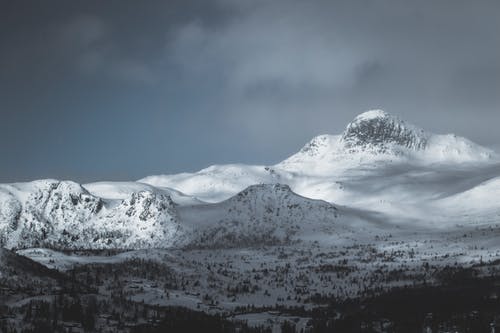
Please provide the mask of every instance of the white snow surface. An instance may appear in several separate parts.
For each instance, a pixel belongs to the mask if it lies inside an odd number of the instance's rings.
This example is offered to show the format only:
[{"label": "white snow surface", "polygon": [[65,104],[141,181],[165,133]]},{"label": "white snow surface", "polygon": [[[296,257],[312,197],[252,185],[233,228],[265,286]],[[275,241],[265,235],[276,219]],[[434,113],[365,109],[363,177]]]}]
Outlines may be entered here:
[{"label": "white snow surface", "polygon": [[171,188],[158,186],[155,187],[144,183],[136,182],[107,182],[103,181],[81,185],[94,196],[104,199],[115,200],[122,200],[128,198],[131,194],[143,191],[166,195],[170,196],[174,202],[181,205],[190,204],[202,204],[203,202],[195,197],[187,195],[177,190]]}]

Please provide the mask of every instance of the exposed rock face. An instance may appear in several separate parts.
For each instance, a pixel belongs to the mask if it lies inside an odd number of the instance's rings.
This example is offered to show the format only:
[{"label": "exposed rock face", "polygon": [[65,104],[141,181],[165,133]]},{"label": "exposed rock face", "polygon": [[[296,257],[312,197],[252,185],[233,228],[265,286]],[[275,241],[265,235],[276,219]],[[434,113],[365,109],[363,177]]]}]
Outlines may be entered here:
[{"label": "exposed rock face", "polygon": [[428,134],[423,130],[411,125],[407,124],[403,121],[381,110],[372,110],[364,113],[355,118],[347,127],[342,136],[341,141],[345,144],[346,148],[353,150],[363,150],[387,153],[392,151],[397,153],[397,149],[393,149],[400,147],[418,150],[426,148]]}]

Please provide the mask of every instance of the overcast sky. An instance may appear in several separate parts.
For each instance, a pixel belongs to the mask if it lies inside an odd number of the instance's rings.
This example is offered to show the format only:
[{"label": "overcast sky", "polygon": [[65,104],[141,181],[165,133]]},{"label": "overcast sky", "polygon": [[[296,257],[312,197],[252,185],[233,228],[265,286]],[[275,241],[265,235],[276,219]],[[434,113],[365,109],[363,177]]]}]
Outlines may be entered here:
[{"label": "overcast sky", "polygon": [[337,134],[358,114],[368,109],[380,108],[433,132],[458,134],[484,145],[497,146],[500,142],[500,0],[479,0],[471,1],[452,0],[406,1],[399,0],[341,1],[207,1],[130,1],[122,0],[48,1],[0,0],[0,181],[9,182],[48,177],[81,181],[135,179],[152,174],[194,171],[214,164],[229,163],[274,164],[296,151],[316,134]]}]

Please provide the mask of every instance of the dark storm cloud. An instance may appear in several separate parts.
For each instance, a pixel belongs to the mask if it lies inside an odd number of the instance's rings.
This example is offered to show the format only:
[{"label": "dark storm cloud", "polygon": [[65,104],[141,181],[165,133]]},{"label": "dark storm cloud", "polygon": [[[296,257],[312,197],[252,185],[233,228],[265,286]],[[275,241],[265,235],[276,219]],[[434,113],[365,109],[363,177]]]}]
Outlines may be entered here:
[{"label": "dark storm cloud", "polygon": [[296,150],[314,135],[322,133],[339,133],[355,115],[369,108],[383,108],[430,130],[441,132],[455,132],[487,145],[500,143],[500,133],[495,129],[500,121],[500,26],[498,1],[260,1],[80,1],[11,1],[4,4],[0,24],[0,109],[2,120],[0,124],[1,181],[52,176],[87,180],[101,178],[136,178],[147,174],[194,170],[217,162],[274,163]]},{"label": "dark storm cloud", "polygon": [[[254,4],[227,2],[228,6],[238,7],[246,15],[218,29],[210,30],[194,21],[181,27],[171,48],[188,75],[198,80],[211,79],[222,72],[225,109],[229,118],[245,129],[257,140],[261,140],[262,150],[271,141],[279,140],[301,142],[317,132],[338,132],[357,113],[367,108],[381,107],[437,131],[455,131],[486,143],[499,140],[476,130],[470,130],[470,126],[488,126],[481,115],[489,115],[492,125],[500,119],[498,91],[499,43],[498,4],[494,2],[443,1],[439,2],[378,1],[342,2],[263,1]],[[277,124],[288,132],[286,137],[281,131],[273,131]],[[278,145],[280,150],[287,143],[283,142]]]}]

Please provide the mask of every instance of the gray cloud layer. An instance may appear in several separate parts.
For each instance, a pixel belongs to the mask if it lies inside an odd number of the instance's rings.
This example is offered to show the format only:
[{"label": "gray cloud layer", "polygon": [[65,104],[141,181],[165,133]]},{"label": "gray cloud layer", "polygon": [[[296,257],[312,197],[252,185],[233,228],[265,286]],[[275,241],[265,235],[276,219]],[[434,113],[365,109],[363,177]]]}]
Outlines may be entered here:
[{"label": "gray cloud layer", "polygon": [[0,21],[0,152],[2,157],[0,180],[9,181],[42,177],[68,177],[83,180],[137,178],[148,174],[195,170],[213,163],[233,162],[274,163],[296,150],[314,135],[322,133],[339,133],[355,115],[369,108],[382,108],[432,131],[458,133],[488,146],[500,143],[500,39],[500,3],[496,1],[398,1],[394,0],[360,1],[221,1],[93,1],[7,2]]}]

